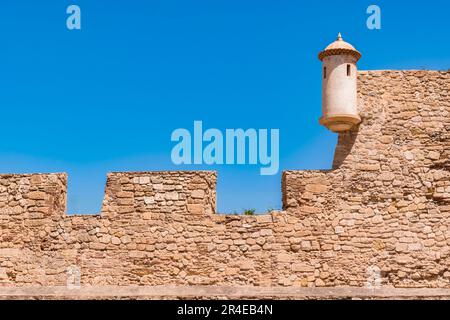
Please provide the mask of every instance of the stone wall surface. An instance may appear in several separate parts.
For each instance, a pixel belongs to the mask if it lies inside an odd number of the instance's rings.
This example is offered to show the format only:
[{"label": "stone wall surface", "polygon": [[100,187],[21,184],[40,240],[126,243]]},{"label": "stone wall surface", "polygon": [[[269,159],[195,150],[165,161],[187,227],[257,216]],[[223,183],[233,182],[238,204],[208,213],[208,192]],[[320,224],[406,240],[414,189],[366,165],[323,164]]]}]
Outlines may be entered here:
[{"label": "stone wall surface", "polygon": [[257,216],[216,215],[216,173],[207,171],[114,173],[108,175],[101,215],[65,215],[67,176],[61,174],[0,175],[0,286],[63,286],[75,281],[79,273],[82,286],[169,285],[259,286],[264,287],[365,286],[450,288],[450,72],[426,71],[360,71],[358,83],[358,102],[362,123],[350,133],[340,134],[332,171],[285,171],[282,179],[283,211]]}]

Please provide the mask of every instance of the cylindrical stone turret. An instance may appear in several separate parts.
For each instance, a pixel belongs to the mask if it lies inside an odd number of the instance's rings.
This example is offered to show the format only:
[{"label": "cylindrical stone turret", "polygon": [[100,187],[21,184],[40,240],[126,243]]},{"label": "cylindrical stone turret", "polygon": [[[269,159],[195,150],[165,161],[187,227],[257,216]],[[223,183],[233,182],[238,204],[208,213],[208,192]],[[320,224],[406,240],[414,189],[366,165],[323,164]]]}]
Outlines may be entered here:
[{"label": "cylindrical stone turret", "polygon": [[339,33],[337,40],[328,46],[324,51],[320,52],[319,57],[323,64],[322,75],[322,116],[319,122],[333,132],[342,132],[349,131],[353,127],[362,121],[358,114],[357,105],[357,62],[361,57],[361,53],[356,50],[353,46],[343,40],[341,34]]}]

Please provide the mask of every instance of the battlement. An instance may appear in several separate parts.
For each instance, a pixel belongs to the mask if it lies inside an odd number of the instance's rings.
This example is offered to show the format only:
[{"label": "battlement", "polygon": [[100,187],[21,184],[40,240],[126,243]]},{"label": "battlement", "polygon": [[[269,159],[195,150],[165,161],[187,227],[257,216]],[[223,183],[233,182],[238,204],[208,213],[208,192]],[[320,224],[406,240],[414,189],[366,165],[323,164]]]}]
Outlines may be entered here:
[{"label": "battlement", "polygon": [[[215,212],[215,194],[216,176],[215,172],[199,171],[164,171],[156,172],[134,172],[112,173],[108,174],[101,214],[102,217],[114,218],[118,214],[156,212],[176,214],[182,212],[188,212],[194,214],[210,214]],[[18,174],[0,175],[0,197],[3,207],[3,211],[13,212],[17,214],[25,214],[24,219],[35,219],[53,216],[63,216],[66,210],[67,176],[64,172],[51,174]]]},{"label": "battlement", "polygon": [[257,216],[216,215],[216,173],[207,171],[109,173],[100,215],[66,215],[67,175],[62,173],[44,174],[0,175],[0,286],[65,285],[68,281],[68,270],[79,270],[82,285],[224,285],[269,286],[327,286],[450,287],[450,72],[430,71],[360,71],[358,75],[358,112],[362,122],[349,132],[339,134],[332,171],[285,171],[282,178],[283,211]]}]

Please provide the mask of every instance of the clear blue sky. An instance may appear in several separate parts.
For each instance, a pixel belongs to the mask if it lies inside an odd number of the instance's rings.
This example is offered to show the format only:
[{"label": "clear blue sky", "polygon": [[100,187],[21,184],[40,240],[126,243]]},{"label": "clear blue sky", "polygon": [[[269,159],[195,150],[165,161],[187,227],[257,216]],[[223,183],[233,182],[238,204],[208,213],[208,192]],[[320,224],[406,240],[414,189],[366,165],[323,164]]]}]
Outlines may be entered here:
[{"label": "clear blue sky", "polygon": [[[346,40],[355,45],[363,54],[359,69],[450,69],[450,1],[372,1],[382,8],[382,29],[374,32],[366,28],[366,8],[373,2],[364,0],[340,1],[190,0],[115,1],[89,0],[2,0],[0,4],[0,108],[1,112],[0,169],[1,173],[69,172],[69,212],[96,213],[100,208],[107,171],[132,171],[209,169],[218,171],[218,208],[220,212],[240,211],[245,208],[256,208],[259,212],[281,207],[281,169],[330,169],[337,136],[318,125],[321,110],[321,69],[317,54],[341,32]],[[280,128],[280,175],[259,176],[259,166],[176,166],[171,164],[170,154],[173,144],[169,138],[175,128],[192,128],[193,120],[201,120],[206,128]],[[66,27],[66,7],[71,4],[80,5],[82,12],[82,31],[69,31]]]}]

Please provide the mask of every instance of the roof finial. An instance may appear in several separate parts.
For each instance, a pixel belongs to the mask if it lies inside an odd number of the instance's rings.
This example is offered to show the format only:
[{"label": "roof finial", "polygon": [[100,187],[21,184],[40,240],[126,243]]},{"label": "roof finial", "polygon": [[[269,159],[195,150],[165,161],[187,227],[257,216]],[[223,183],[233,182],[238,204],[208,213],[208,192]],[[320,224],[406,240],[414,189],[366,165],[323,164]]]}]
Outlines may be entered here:
[{"label": "roof finial", "polygon": [[341,34],[339,31],[337,41],[342,41],[343,39]]}]

